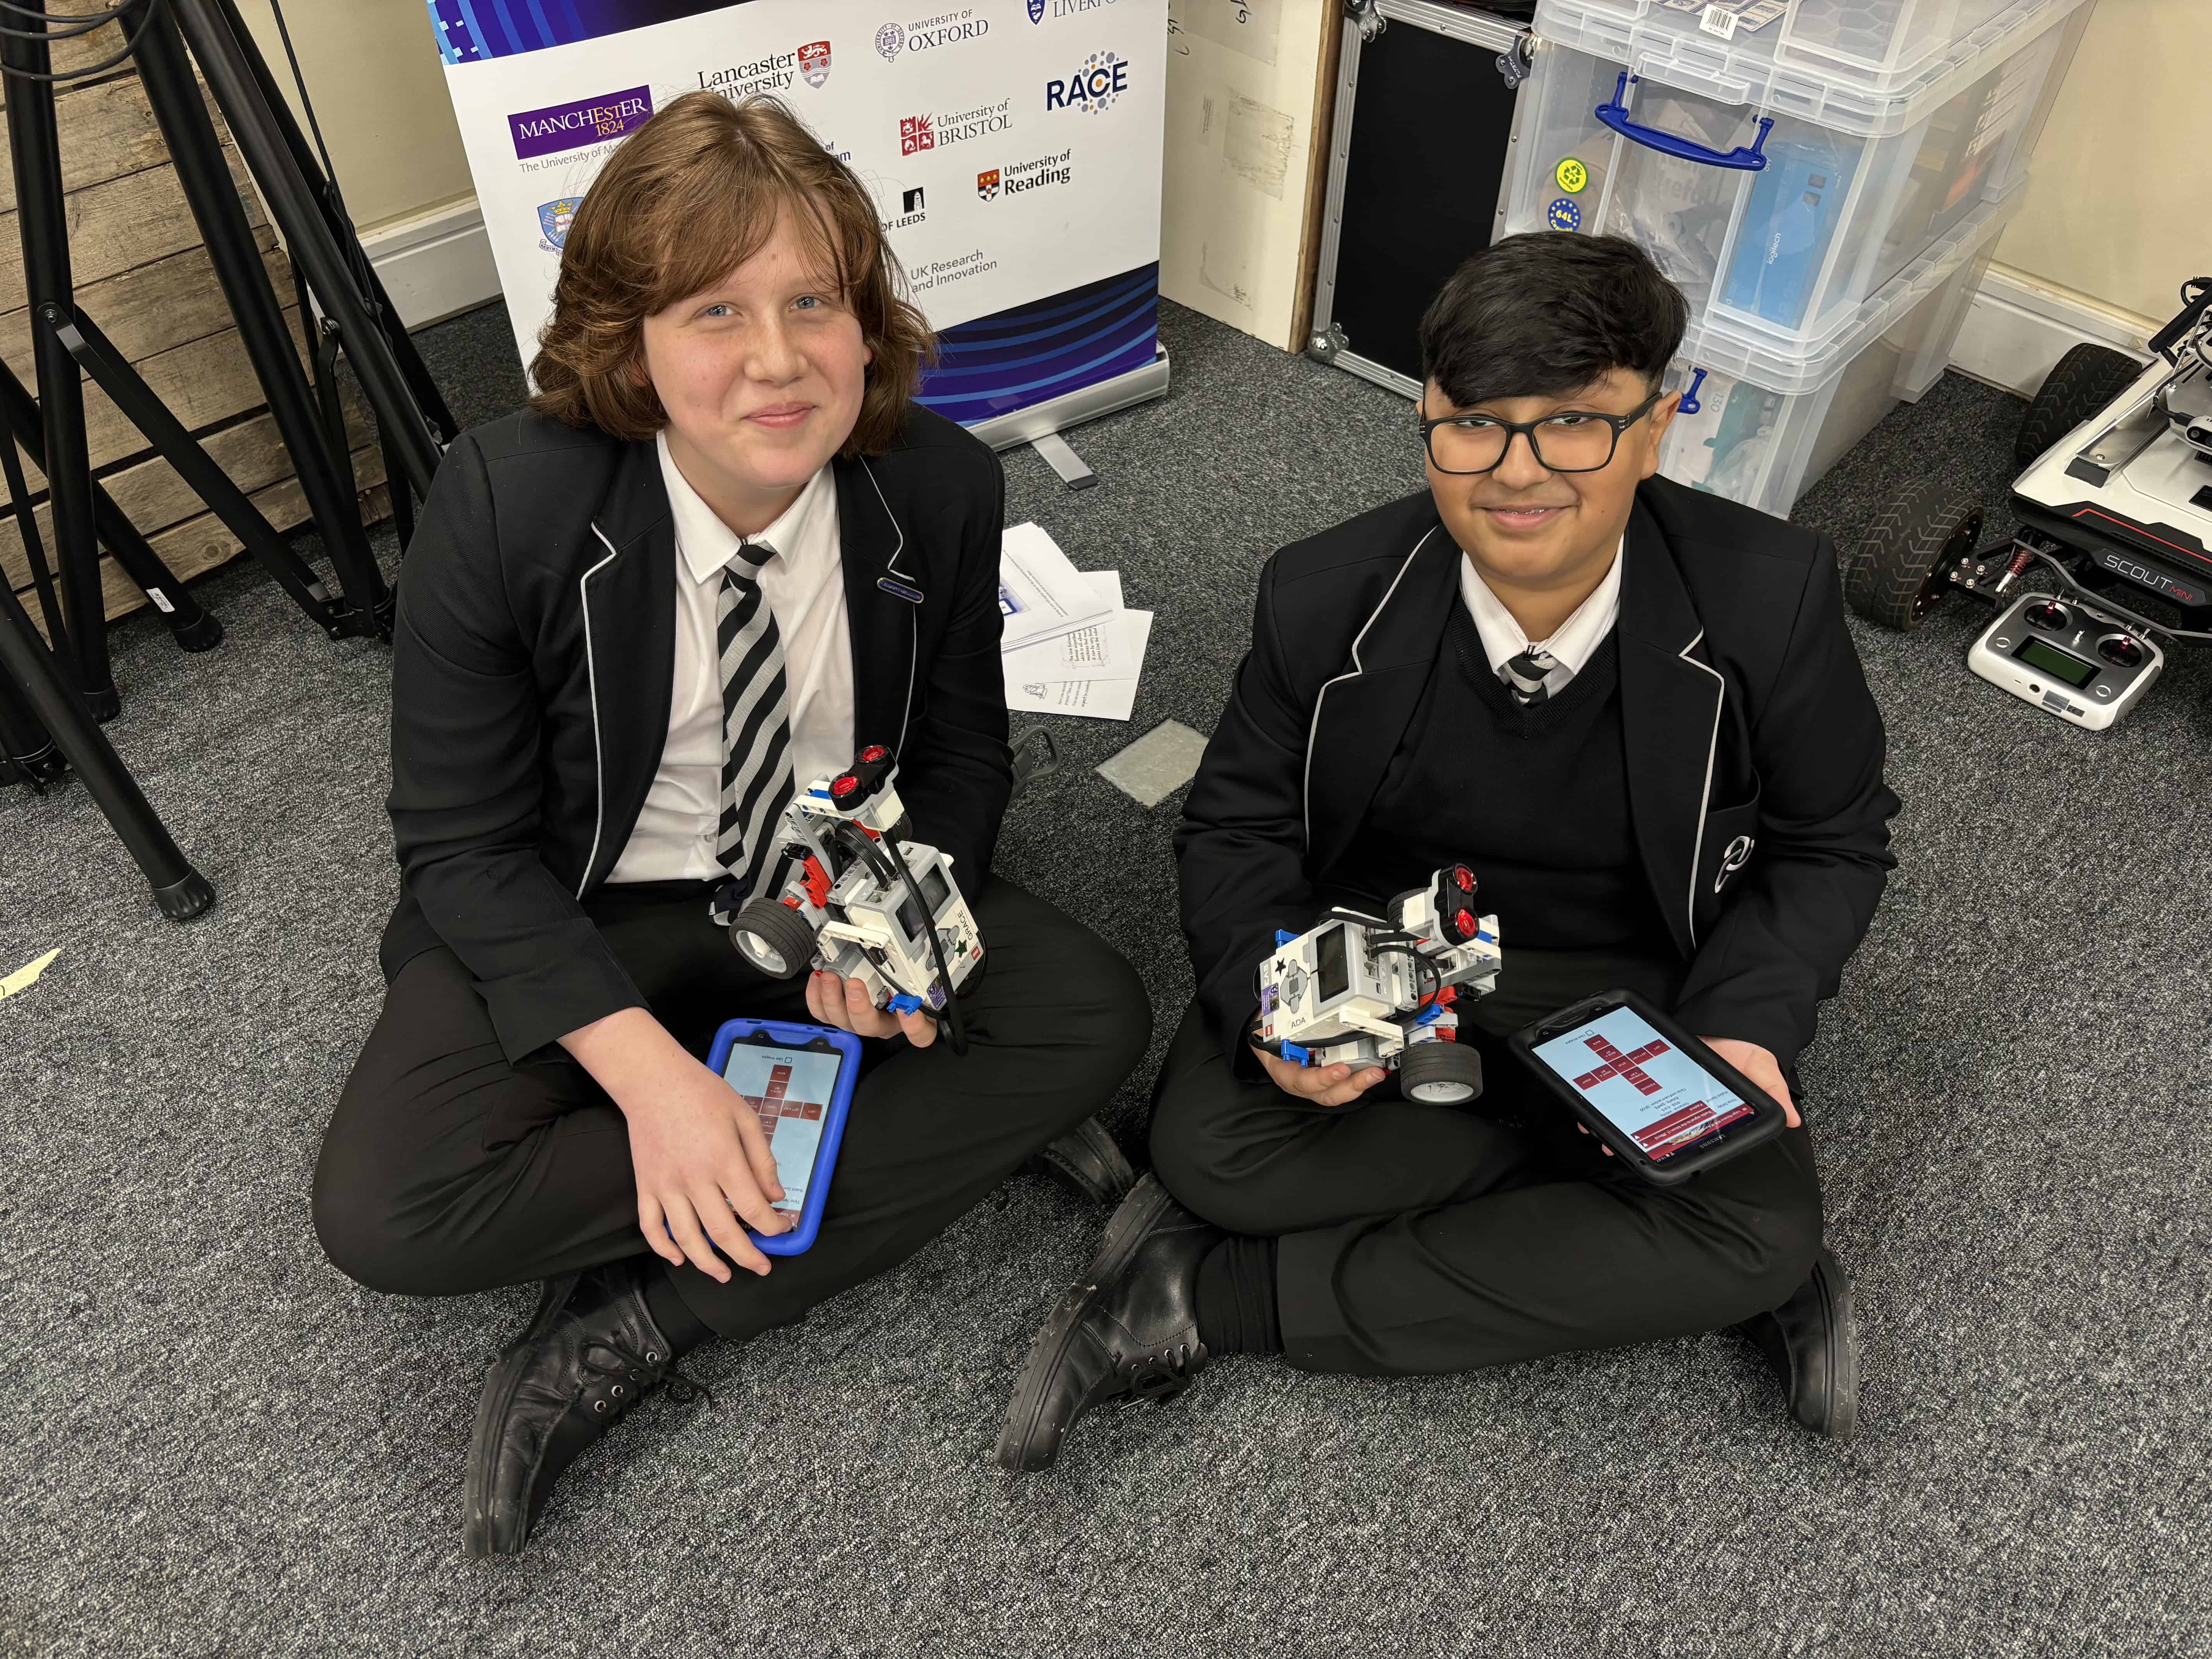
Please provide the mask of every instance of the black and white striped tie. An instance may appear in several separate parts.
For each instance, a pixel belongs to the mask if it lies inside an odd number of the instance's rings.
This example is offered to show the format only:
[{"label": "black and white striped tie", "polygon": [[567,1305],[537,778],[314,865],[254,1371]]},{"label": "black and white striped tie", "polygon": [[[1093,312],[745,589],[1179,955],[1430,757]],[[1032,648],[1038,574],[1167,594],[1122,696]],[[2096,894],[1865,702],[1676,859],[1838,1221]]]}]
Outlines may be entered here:
[{"label": "black and white striped tie", "polygon": [[758,579],[775,550],[763,542],[743,544],[725,568],[717,604],[717,640],[722,691],[724,750],[715,858],[733,878],[717,890],[712,908],[716,920],[726,924],[759,880],[778,820],[793,792],[785,662],[779,632]]},{"label": "black and white striped tie", "polygon": [[1549,696],[1546,678],[1558,665],[1557,659],[1540,648],[1532,647],[1509,658],[1500,669],[1501,677],[1506,680],[1517,702],[1525,707],[1540,703]]}]

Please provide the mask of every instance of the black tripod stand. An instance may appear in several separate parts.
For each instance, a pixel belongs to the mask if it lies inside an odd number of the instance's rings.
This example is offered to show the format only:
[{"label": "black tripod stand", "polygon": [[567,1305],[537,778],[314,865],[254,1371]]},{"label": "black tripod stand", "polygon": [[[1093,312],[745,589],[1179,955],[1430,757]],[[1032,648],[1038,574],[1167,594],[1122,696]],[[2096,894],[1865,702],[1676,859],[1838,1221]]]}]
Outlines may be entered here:
[{"label": "black tripod stand", "polygon": [[[16,687],[0,690],[0,741],[15,771],[39,786],[55,774],[54,749],[78,770],[173,916],[198,914],[213,894],[184,860],[112,749],[85,715],[110,718],[120,708],[108,660],[96,538],[164,613],[185,649],[207,648],[221,633],[91,478],[78,372],[89,374],[302,610],[332,637],[388,635],[392,600],[362,526],[335,380],[338,353],[345,354],[374,410],[403,534],[412,516],[407,491],[425,494],[454,423],[358,244],[332,180],[319,167],[229,0],[132,0],[104,12],[62,18],[14,0],[0,0],[0,50],[40,393],[36,409],[13,378],[0,382],[0,415],[47,474],[58,583],[49,580],[11,447],[7,458],[27,553],[55,652],[48,658],[13,594],[0,599],[0,672]],[[133,57],[176,171],[338,580],[334,597],[76,306],[72,291],[52,84],[50,38],[87,33],[112,20],[127,32],[125,51],[76,75],[105,71]],[[318,316],[315,386],[301,368],[189,63],[179,25],[289,243],[306,321]]]}]

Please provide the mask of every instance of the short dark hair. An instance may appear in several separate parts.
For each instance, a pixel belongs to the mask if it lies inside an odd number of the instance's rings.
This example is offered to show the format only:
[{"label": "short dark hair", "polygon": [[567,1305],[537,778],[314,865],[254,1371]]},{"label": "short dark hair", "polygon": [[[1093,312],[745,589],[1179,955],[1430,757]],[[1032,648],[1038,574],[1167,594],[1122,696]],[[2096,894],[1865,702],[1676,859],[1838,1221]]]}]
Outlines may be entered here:
[{"label": "short dark hair", "polygon": [[1616,366],[1640,374],[1654,391],[1680,344],[1689,314],[1684,296],[1640,247],[1621,237],[1545,231],[1510,236],[1476,252],[1460,266],[1431,302],[1419,325],[1424,374],[1459,409],[1496,397],[1564,396],[1589,386]]}]

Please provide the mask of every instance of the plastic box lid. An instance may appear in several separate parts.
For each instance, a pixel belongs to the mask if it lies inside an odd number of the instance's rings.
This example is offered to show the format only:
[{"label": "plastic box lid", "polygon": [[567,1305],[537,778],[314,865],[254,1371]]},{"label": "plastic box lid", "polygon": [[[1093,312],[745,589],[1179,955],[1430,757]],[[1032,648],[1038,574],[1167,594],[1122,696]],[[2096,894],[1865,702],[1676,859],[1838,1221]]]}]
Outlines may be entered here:
[{"label": "plastic box lid", "polygon": [[[1538,0],[1531,27],[1539,39],[1609,58],[1636,73],[1730,103],[1759,105],[1770,112],[1785,112],[1844,133],[1879,138],[1904,131],[1996,64],[2092,0],[2015,0],[1946,45],[1899,67],[1856,64],[1792,40],[1793,17],[1786,15],[1761,28],[1723,38],[1700,27],[1700,13],[1674,9],[1662,0]],[[1861,9],[1913,6],[1926,0],[1856,0]]]},{"label": "plastic box lid", "polygon": [[2002,196],[1981,205],[1959,222],[1898,275],[1863,301],[1849,325],[1805,355],[1793,354],[1717,319],[1692,321],[1675,356],[1679,360],[1747,380],[1771,392],[1796,394],[1818,389],[1870,342],[1886,333],[1936,289],[1990,244],[2020,208],[2027,182],[2024,177]]}]

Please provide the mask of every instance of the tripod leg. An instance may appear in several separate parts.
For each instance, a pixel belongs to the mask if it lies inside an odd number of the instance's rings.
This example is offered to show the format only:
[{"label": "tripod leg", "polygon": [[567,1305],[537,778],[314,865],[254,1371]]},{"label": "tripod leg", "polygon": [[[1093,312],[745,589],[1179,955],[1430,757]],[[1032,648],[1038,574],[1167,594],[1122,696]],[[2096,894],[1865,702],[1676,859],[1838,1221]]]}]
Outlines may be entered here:
[{"label": "tripod leg", "polygon": [[[213,647],[223,636],[219,621],[203,608],[96,480],[92,486],[94,521],[98,538],[163,617],[180,649],[194,653]],[[42,422],[36,403],[5,365],[0,362],[0,416],[15,440],[45,468]],[[35,577],[43,575],[44,560],[36,524],[11,445],[5,445],[6,477],[15,502],[19,530]],[[54,631],[58,617],[46,593],[51,580],[39,583],[41,605],[52,638],[62,638]]]},{"label": "tripod leg", "polygon": [[37,794],[65,774],[67,764],[8,675],[0,672],[0,784],[25,781]]},{"label": "tripod leg", "polygon": [[[19,537],[53,649],[73,660],[65,618],[45,552],[26,478],[21,467],[15,437],[0,441],[0,469],[3,469],[10,496],[10,511],[17,524]],[[4,363],[0,363],[0,374],[8,374]]]},{"label": "tripod leg", "polygon": [[338,612],[319,592],[312,569],[287,545],[256,506],[211,459],[86,316],[73,312],[73,321],[62,328],[62,337],[71,353],[115,404],[303,610],[336,638],[348,632]]},{"label": "tripod leg", "polygon": [[[325,441],[306,378],[176,30],[173,0],[151,9],[139,0],[125,20],[135,31],[141,78],[222,288],[344,593],[346,608],[337,614],[344,632],[380,633],[388,606],[386,590],[362,524],[358,502]],[[210,68],[208,79],[222,99],[222,83]],[[295,258],[304,252],[288,225]],[[245,133],[233,117],[234,133],[245,149]],[[309,228],[328,237],[319,221]]]},{"label": "tripod leg", "polygon": [[18,202],[21,240],[36,365],[52,529],[72,650],[86,703],[100,720],[112,718],[120,708],[107,651],[104,601],[94,537],[90,471],[79,373],[55,327],[74,301],[52,84],[36,78],[52,73],[44,21],[27,13],[0,37],[0,60],[9,70],[5,116]]},{"label": "tripod leg", "polygon": [[[179,921],[204,912],[214,902],[214,889],[183,855],[118,755],[58,670],[13,592],[0,583],[0,673],[7,676],[74,769],[146,877],[164,914]],[[11,84],[10,98],[20,94],[21,82]]]},{"label": "tripod leg", "polygon": [[[294,168],[310,187],[328,230],[345,254],[412,396],[416,411],[429,426],[434,444],[449,444],[460,432],[448,405],[398,318],[398,313],[365,254],[337,198],[336,185],[323,172],[253,36],[240,17],[232,0],[216,0],[212,9],[228,30],[240,63],[267,112],[277,138],[292,157]],[[418,495],[428,487],[417,481]]]},{"label": "tripod leg", "polygon": [[[387,337],[368,310],[346,258],[286,140],[283,128],[222,11],[210,0],[167,0],[141,39],[137,56],[154,96],[155,60],[166,59],[175,42],[168,18],[174,15],[281,229],[291,258],[301,266],[326,313],[338,324],[351,362],[381,425],[391,431],[410,483],[425,497],[441,455],[413,398]],[[179,66],[157,71],[171,89],[154,101],[166,133],[173,124],[164,105],[181,115],[185,94],[204,125],[205,116],[190,78]],[[207,179],[236,198],[217,155],[210,161]],[[131,16],[143,15],[143,0]]]}]

